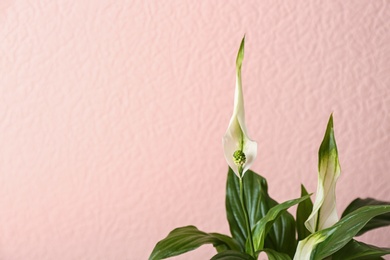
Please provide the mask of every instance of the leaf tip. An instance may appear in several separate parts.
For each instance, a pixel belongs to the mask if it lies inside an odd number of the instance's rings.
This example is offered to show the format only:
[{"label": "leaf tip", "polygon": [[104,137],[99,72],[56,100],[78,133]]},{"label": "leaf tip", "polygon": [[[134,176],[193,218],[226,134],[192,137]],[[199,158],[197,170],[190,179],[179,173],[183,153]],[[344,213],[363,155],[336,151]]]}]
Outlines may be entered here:
[{"label": "leaf tip", "polygon": [[329,118],[325,134],[319,150],[319,155],[320,159],[325,156],[329,155],[332,151],[335,151],[336,155],[338,154],[336,142],[334,133],[333,114],[332,112]]},{"label": "leaf tip", "polygon": [[236,65],[238,69],[241,68],[242,62],[244,57],[244,53],[245,39],[245,34],[244,37],[242,39],[239,50],[237,55],[236,64]]}]

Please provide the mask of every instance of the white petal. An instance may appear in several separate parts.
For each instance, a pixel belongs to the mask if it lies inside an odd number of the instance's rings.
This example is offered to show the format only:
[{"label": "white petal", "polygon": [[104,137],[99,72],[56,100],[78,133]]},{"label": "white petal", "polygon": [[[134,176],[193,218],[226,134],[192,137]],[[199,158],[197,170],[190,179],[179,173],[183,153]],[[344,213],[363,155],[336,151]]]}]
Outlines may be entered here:
[{"label": "white petal", "polygon": [[233,117],[230,122],[229,126],[223,138],[224,153],[225,157],[226,160],[229,166],[234,172],[238,177],[239,175],[238,168],[233,159],[233,155],[240,145],[240,141],[242,137],[242,133],[239,126],[238,120],[234,117]]},{"label": "white petal", "polygon": [[228,128],[223,138],[224,154],[227,162],[230,167],[235,173],[239,178],[240,176],[238,170],[238,168],[233,159],[233,155],[235,151],[239,150],[241,146],[241,141],[243,138],[243,151],[246,156],[246,162],[243,169],[243,175],[250,168],[254,161],[257,155],[257,143],[249,138],[243,130],[243,127],[241,126],[237,117],[232,117]]},{"label": "white petal", "polygon": [[244,38],[241,43],[236,62],[236,84],[234,102],[234,107],[233,114],[231,119],[227,130],[223,138],[224,153],[227,162],[230,167],[235,173],[236,175],[240,177],[240,175],[238,171],[238,167],[235,163],[233,157],[234,152],[238,150],[242,150],[246,157],[246,161],[243,168],[243,175],[250,167],[253,163],[257,155],[257,143],[251,140],[247,134],[247,131],[245,123],[245,116],[244,103],[241,79],[241,67],[244,54]]},{"label": "white petal", "polygon": [[245,172],[250,169],[250,168],[254,162],[257,155],[257,144],[256,142],[251,140],[246,136],[244,138],[244,149],[243,151],[246,156],[246,162],[243,169],[243,176]]},{"label": "white petal", "polygon": [[293,260],[310,260],[310,257],[312,252],[317,244],[323,241],[326,238],[316,234],[314,234],[310,236],[303,240],[299,241],[296,252],[294,256]]},{"label": "white petal", "polygon": [[340,175],[340,168],[336,144],[333,131],[333,120],[331,115],[325,136],[320,148],[319,155],[319,166],[318,183],[315,202],[313,206],[313,211],[305,223],[305,225],[311,233],[327,228],[335,224],[339,220],[336,208],[336,200],[335,191],[336,183]]}]

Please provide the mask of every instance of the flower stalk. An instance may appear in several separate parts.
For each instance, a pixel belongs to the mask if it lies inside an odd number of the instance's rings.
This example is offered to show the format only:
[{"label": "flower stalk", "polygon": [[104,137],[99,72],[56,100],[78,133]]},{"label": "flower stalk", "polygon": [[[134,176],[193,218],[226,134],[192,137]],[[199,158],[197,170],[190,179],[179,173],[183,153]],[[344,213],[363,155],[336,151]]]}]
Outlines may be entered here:
[{"label": "flower stalk", "polygon": [[242,87],[241,72],[242,63],[244,55],[245,36],[241,42],[236,61],[236,84],[233,117],[231,119],[227,130],[223,139],[225,157],[229,165],[232,169],[239,179],[240,197],[240,202],[245,221],[246,231],[250,246],[250,253],[255,259],[256,257],[248,210],[246,206],[243,179],[245,173],[249,168],[253,162],[257,154],[257,143],[253,141],[248,137],[245,122],[244,104]]},{"label": "flower stalk", "polygon": [[[248,212],[246,206],[244,190],[244,186],[243,183],[242,178],[239,178],[240,190],[240,198],[241,206],[243,211],[246,224],[247,233],[250,245],[250,250],[251,250],[250,254],[255,258],[256,258],[256,255],[254,247],[253,238],[253,237],[250,224]],[[241,173],[240,176],[242,173],[241,171]]]}]

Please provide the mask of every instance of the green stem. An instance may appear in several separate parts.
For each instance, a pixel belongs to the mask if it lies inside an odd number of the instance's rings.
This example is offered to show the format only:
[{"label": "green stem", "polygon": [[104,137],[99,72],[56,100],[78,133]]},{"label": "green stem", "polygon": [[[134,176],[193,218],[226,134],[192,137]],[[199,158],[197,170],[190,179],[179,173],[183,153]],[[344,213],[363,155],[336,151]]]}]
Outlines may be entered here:
[{"label": "green stem", "polygon": [[240,174],[241,177],[239,178],[240,190],[240,200],[246,224],[247,232],[249,238],[251,254],[255,259],[256,257],[254,247],[252,234],[250,224],[248,213],[245,203],[244,189],[242,179],[242,171]]}]

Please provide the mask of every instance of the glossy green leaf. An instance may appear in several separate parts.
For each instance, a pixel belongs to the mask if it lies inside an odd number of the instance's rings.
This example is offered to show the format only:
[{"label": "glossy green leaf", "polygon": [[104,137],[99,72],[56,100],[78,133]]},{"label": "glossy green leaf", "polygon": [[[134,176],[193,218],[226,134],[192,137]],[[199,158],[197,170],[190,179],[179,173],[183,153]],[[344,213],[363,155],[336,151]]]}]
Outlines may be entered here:
[{"label": "glossy green leaf", "polygon": [[291,257],[289,255],[282,253],[276,251],[271,249],[265,249],[261,251],[264,252],[267,254],[268,260],[291,260]]},{"label": "glossy green leaf", "polygon": [[212,244],[216,247],[221,249],[221,245],[224,248],[234,250],[240,250],[239,246],[235,240],[228,236],[216,233],[207,233],[200,231],[194,226],[187,226],[183,227],[177,228],[170,232],[167,237],[157,243],[149,259],[149,260],[153,260],[162,259],[178,255],[195,249],[203,245],[208,244]]},{"label": "glossy green leaf", "polygon": [[[357,209],[363,207],[363,206],[376,205],[390,205],[390,202],[376,200],[372,198],[368,198],[364,199],[357,198],[349,204],[343,213],[342,216],[343,217]],[[364,234],[366,232],[376,228],[384,227],[390,225],[390,213],[386,213],[388,214],[383,214],[375,217],[368,222],[358,233],[357,236]]]},{"label": "glossy green leaf", "polygon": [[[312,211],[313,205],[313,204],[310,198],[308,199],[303,201],[299,203],[297,208],[296,215],[296,223],[298,236],[298,240],[302,240],[311,234],[309,230],[306,227],[304,223],[308,218]],[[306,189],[302,183],[301,188],[301,197],[307,195],[308,195],[308,193]]]},{"label": "glossy green leaf", "polygon": [[219,253],[211,258],[211,260],[256,260],[250,255],[242,252],[229,250],[227,251],[226,251]]},{"label": "glossy green leaf", "polygon": [[365,260],[382,259],[381,256],[385,255],[390,254],[390,248],[381,248],[366,244],[355,240],[352,240],[349,242],[342,248],[334,254],[332,256],[332,260]]},{"label": "glossy green leaf", "polygon": [[312,234],[305,239],[299,242],[296,254],[295,253],[294,259],[299,260],[310,259],[312,260],[323,259],[333,254],[345,246],[365,225],[369,220],[378,215],[390,212],[390,206],[365,206],[347,215],[334,225],[332,227],[318,231]]},{"label": "glossy green leaf", "polygon": [[[264,217],[257,222],[254,227],[252,232],[253,236],[253,240],[255,251],[261,250],[264,248],[264,244],[265,238],[268,233],[272,227],[274,223],[280,216],[284,212],[289,208],[303,201],[308,199],[311,195],[307,195],[300,198],[287,201],[283,203],[277,205],[271,208]],[[247,240],[247,242],[247,248],[249,245]]]},{"label": "glossy green leaf", "polygon": [[[268,195],[268,188],[266,180],[249,169],[243,177],[244,194],[245,196],[245,202],[248,212],[251,229],[261,218],[265,216],[269,209],[279,204]],[[232,235],[239,243],[243,252],[245,249],[245,245],[247,238],[247,232],[244,215],[241,207],[239,193],[239,179],[230,168],[229,170],[227,180],[226,203],[226,209],[230,230]],[[274,224],[267,236],[265,240],[265,248],[273,249],[279,252],[287,253],[292,257],[294,255],[296,243],[295,232],[295,221],[291,214],[285,211],[278,220]]]}]

